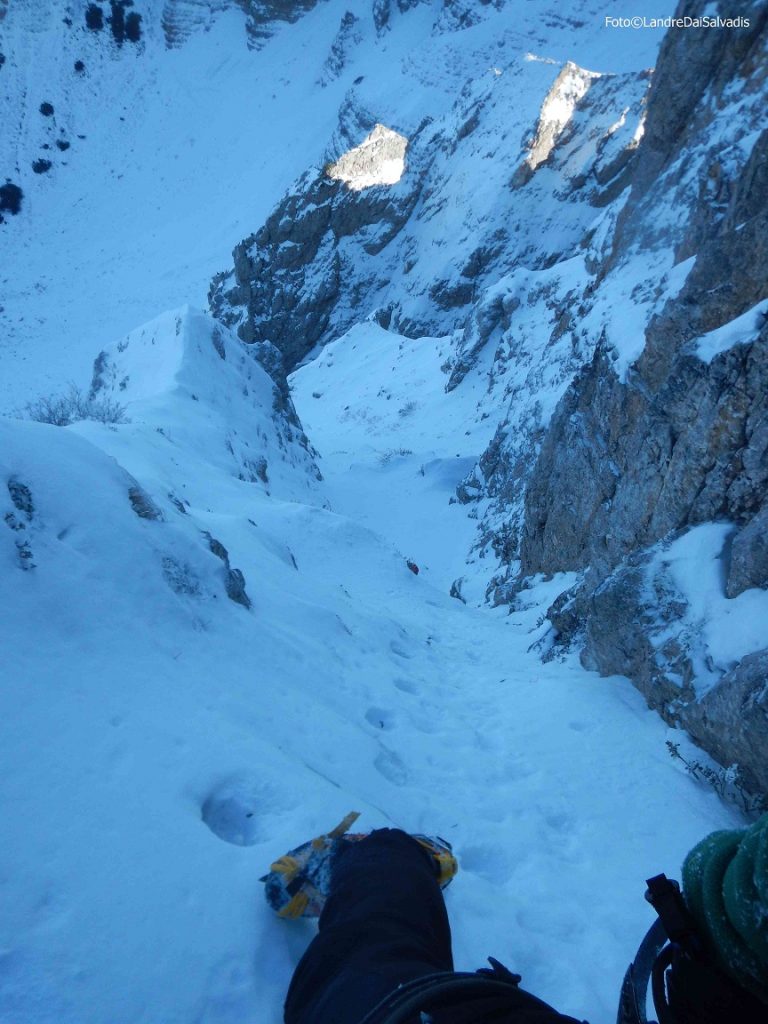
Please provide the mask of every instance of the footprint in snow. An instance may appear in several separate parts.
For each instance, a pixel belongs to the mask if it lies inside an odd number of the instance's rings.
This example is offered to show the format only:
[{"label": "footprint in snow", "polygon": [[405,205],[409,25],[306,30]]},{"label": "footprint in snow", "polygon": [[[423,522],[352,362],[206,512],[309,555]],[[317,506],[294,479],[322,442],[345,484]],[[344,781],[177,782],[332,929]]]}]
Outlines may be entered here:
[{"label": "footprint in snow", "polygon": [[505,881],[510,875],[509,868],[500,854],[499,848],[489,845],[477,844],[461,848],[458,852],[460,867],[462,871],[471,872],[481,877],[497,883]]},{"label": "footprint in snow", "polygon": [[379,729],[387,731],[395,728],[396,723],[394,712],[375,706],[368,709],[365,714],[365,719],[373,726]]},{"label": "footprint in snow", "polygon": [[399,787],[405,786],[409,780],[409,774],[405,765],[399,756],[394,752],[383,746],[375,759],[374,765],[381,775],[393,784]]},{"label": "footprint in snow", "polygon": [[269,797],[258,784],[244,777],[239,776],[230,778],[214,787],[202,804],[201,815],[203,821],[214,835],[226,842],[240,846],[251,846],[264,839],[261,828],[262,816],[271,809],[269,805]]},{"label": "footprint in snow", "polygon": [[391,641],[389,646],[392,653],[401,658],[408,659],[412,659],[415,654],[415,650],[407,650],[405,646],[395,641]]},{"label": "footprint in snow", "polygon": [[441,723],[437,716],[436,712],[424,707],[420,712],[411,713],[410,719],[415,729],[424,734],[433,734],[439,731]]},{"label": "footprint in snow", "polygon": [[400,677],[393,680],[393,685],[402,692],[410,694],[418,694],[418,685],[413,680]]},{"label": "footprint in snow", "polygon": [[576,732],[587,732],[592,730],[592,726],[590,723],[579,721],[572,721],[568,723],[570,729]]}]

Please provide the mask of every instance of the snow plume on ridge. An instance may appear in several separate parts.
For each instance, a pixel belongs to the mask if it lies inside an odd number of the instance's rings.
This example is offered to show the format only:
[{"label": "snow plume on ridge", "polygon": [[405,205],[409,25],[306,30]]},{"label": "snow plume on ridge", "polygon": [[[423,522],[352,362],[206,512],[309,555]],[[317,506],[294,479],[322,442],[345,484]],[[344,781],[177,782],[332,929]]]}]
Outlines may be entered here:
[{"label": "snow plume on ridge", "polygon": [[[64,564],[60,542],[71,536],[84,565],[91,561],[116,583],[132,576],[125,566],[108,568],[116,536],[128,562],[132,545],[137,544],[138,579],[152,578],[153,602],[169,588],[194,615],[221,595],[249,609],[246,577],[237,563],[246,545],[239,541],[230,558],[231,540],[271,497],[317,506],[324,504],[318,485],[320,474],[283,380],[274,381],[256,358],[270,359],[276,372],[280,361],[268,345],[248,348],[205,315],[188,307],[165,314],[134,331],[97,356],[91,395],[122,407],[120,423],[81,421],[61,429],[38,424],[6,424],[8,463],[3,467],[11,504],[4,520],[11,532],[3,532],[5,560],[44,577],[49,554],[53,563]],[[257,540],[282,562],[292,566],[290,553],[267,532]],[[125,529],[137,518],[153,528]],[[54,460],[56,469],[44,470]]]},{"label": "snow plume on ridge", "polygon": [[[318,468],[280,373],[280,355],[268,344],[249,348],[205,314],[186,307],[165,314],[137,329],[97,356],[91,392],[124,404],[130,424],[117,431],[100,431],[102,444],[108,447],[114,437],[128,451],[134,442],[151,434],[164,440],[157,461],[170,476],[181,458],[187,466],[190,483],[196,476],[193,466],[201,460],[265,492],[293,500],[317,501]],[[271,362],[277,381],[258,363],[258,357]],[[91,424],[81,428],[91,433],[98,428]]]}]

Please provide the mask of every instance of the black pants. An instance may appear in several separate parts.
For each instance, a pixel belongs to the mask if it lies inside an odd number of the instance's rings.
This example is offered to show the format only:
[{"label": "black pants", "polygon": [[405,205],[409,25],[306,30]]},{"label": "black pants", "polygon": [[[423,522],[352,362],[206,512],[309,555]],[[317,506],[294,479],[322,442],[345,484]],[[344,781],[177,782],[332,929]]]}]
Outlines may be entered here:
[{"label": "black pants", "polygon": [[[453,971],[450,929],[442,894],[436,879],[431,858],[417,842],[400,830],[378,830],[362,841],[343,845],[334,863],[330,893],[319,922],[319,931],[295,970],[285,1004],[285,1024],[359,1024],[363,1016],[400,985],[431,974]],[[568,1024],[572,1021],[523,991],[510,986],[503,1013],[473,1017],[524,1024]],[[456,1006],[454,1015],[450,1008],[435,1015],[435,1022],[465,1019],[467,1007]]]}]

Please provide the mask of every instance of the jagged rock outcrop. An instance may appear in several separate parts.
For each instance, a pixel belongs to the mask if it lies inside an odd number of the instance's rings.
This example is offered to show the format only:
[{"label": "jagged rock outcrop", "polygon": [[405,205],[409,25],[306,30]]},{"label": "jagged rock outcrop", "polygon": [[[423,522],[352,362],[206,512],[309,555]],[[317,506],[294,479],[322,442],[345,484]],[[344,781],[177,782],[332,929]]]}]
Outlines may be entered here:
[{"label": "jagged rock outcrop", "polygon": [[221,542],[205,531],[204,536],[208,543],[211,553],[223,562],[224,567],[223,571],[226,594],[231,600],[247,609],[251,609],[251,601],[245,589],[246,585],[244,574],[241,570],[231,566],[229,552]]},{"label": "jagged rock outcrop", "polygon": [[209,29],[216,15],[234,5],[235,0],[165,0],[161,15],[161,23],[167,48],[176,48],[182,46],[195,32]]},{"label": "jagged rock outcrop", "polygon": [[251,44],[257,46],[269,38],[272,33],[271,28],[274,22],[282,22],[293,23],[316,6],[319,0],[235,0],[238,6],[242,8],[248,17],[247,28]]},{"label": "jagged rock outcrop", "polygon": [[[434,25],[435,31],[452,31],[470,27],[482,20],[484,7],[489,7],[489,1],[485,0],[479,5],[472,0],[442,0],[437,9]],[[389,29],[394,14],[406,12],[420,5],[428,4],[432,0],[373,0],[372,8],[375,27],[379,34]],[[497,9],[504,5],[505,0],[494,0],[493,6]]]},{"label": "jagged rock outcrop", "polygon": [[325,175],[332,180],[342,182],[352,191],[357,192],[379,185],[392,185],[400,181],[405,170],[405,160],[408,142],[406,137],[380,124],[376,124],[373,130],[362,142],[325,168]]},{"label": "jagged rock outcrop", "polygon": [[[650,706],[672,725],[682,727],[725,768],[737,765],[742,789],[758,797],[768,793],[768,684],[768,652],[761,649],[729,664],[723,657],[722,640],[716,637],[717,623],[702,613],[702,606],[711,599],[718,575],[701,559],[709,547],[726,559],[734,535],[728,529],[708,524],[654,547],[634,552],[596,585],[579,584],[564,594],[547,613],[557,633],[550,656],[561,646],[579,642],[584,664],[606,675],[629,675]],[[687,571],[679,572],[679,549],[698,537],[704,536],[699,549],[693,548]],[[747,602],[734,612],[735,620],[750,614]],[[759,644],[760,624],[751,624],[755,642]],[[721,606],[729,599],[721,595]]]},{"label": "jagged rock outcrop", "polygon": [[[653,543],[673,529],[722,517],[745,524],[763,504],[768,482],[768,427],[765,423],[768,379],[768,319],[759,304],[768,294],[765,241],[768,224],[768,129],[763,129],[721,188],[721,202],[713,204],[705,189],[700,203],[694,204],[697,235],[707,231],[681,289],[647,325],[643,350],[622,379],[615,369],[609,342],[604,340],[557,410],[527,489],[525,533],[521,550],[522,572],[614,564],[629,551]],[[693,141],[686,134],[675,155],[673,166],[648,193],[641,178],[642,200],[628,202],[640,219],[661,220],[638,209],[653,197],[663,213],[670,184],[683,179],[681,164],[689,166]],[[742,40],[733,47],[745,57],[739,71],[762,116],[752,47],[766,45],[766,32],[748,48]],[[743,316],[747,318],[737,344],[731,344],[726,328],[715,342],[713,355],[704,338]],[[709,122],[700,111],[698,118],[710,129],[729,78],[715,78],[721,86],[707,95]],[[615,246],[637,246],[650,240],[636,221],[630,242],[620,222]],[[677,231],[676,248],[686,255],[692,243],[690,230]],[[700,145],[697,153],[702,170],[709,165],[710,151]],[[555,485],[576,497],[567,503],[555,498]],[[652,130],[647,138],[658,139],[661,132]]]},{"label": "jagged rock outcrop", "polygon": [[587,93],[594,79],[600,78],[597,74],[581,68],[569,61],[559,73],[543,102],[540,116],[535,134],[530,142],[525,159],[513,176],[513,185],[520,186],[530,181],[536,169],[547,160],[554,149],[558,140],[569,123],[579,102]]},{"label": "jagged rock outcrop", "polygon": [[[377,124],[372,113],[350,92],[341,109],[339,124],[324,171],[307,171],[257,232],[234,249],[234,268],[214,279],[209,296],[211,312],[247,340],[267,339],[283,351],[289,373],[314,346],[328,342],[365,316],[411,337],[462,332],[450,370],[449,388],[455,388],[505,322],[504,305],[535,301],[558,306],[558,337],[565,333],[565,307],[575,296],[570,287],[555,301],[556,283],[531,279],[530,270],[546,270],[574,253],[636,147],[634,140],[649,82],[646,73],[598,76],[575,67],[525,59],[466,83],[449,114],[438,120],[423,119],[412,131]],[[539,119],[539,133],[552,132],[545,152],[535,146],[536,131],[522,138],[501,127],[512,103],[531,126]],[[469,205],[451,169],[458,163],[482,176],[485,186]],[[485,287],[522,265],[511,299],[484,295]],[[571,118],[551,129],[548,113],[563,103],[574,79],[582,86],[570,102]],[[542,112],[536,92],[523,93],[529,108],[520,100],[521,84],[533,75],[550,98]],[[507,206],[515,193],[530,213],[529,224],[509,220]],[[523,181],[510,169],[521,166],[534,150],[538,154]]]},{"label": "jagged rock outcrop", "polygon": [[29,571],[35,568],[34,557],[29,537],[29,527],[34,518],[34,503],[30,489],[27,485],[16,479],[8,479],[7,488],[13,509],[6,512],[3,517],[5,524],[15,534],[14,541],[17,565],[24,571]]},{"label": "jagged rock outcrop", "polygon": [[[669,171],[682,149],[696,145],[701,135],[713,121],[713,101],[725,100],[730,87],[736,82],[749,94],[761,91],[764,80],[764,36],[768,14],[764,3],[747,3],[736,4],[726,14],[749,23],[739,28],[714,30],[707,28],[673,29],[666,33],[661,46],[648,103],[648,115],[644,127],[642,148],[634,174],[632,194],[624,220],[627,224],[635,220],[630,212],[655,183],[660,173]],[[703,15],[705,5],[699,0],[681,0],[674,17],[694,19]],[[678,164],[673,181],[681,181],[685,173]],[[618,231],[617,242],[622,238]]]},{"label": "jagged rock outcrop", "polygon": [[726,593],[729,598],[737,597],[746,590],[756,587],[768,589],[768,506],[754,516],[745,527],[738,531],[732,542],[730,552],[730,561],[726,583]]},{"label": "jagged rock outcrop", "polygon": [[[638,129],[643,120],[650,75],[645,72],[629,75],[597,75],[568,62],[558,71],[544,98],[534,127],[523,141],[523,156],[506,185],[526,209],[526,219],[508,231],[499,228],[472,256],[477,268],[468,278],[503,264],[513,255],[518,278],[510,285],[504,280],[474,303],[457,347],[447,387],[454,390],[473,366],[492,338],[504,338],[509,351],[497,350],[493,372],[498,373],[511,364],[520,367],[530,349],[530,330],[523,346],[515,343],[514,336],[521,334],[521,306],[544,305],[550,341],[532,360],[541,366],[542,357],[549,363],[552,353],[543,354],[566,334],[572,337],[572,354],[558,353],[559,375],[573,373],[584,361],[586,348],[572,330],[578,318],[585,318],[594,286],[588,279],[603,263],[599,243],[595,245],[594,209],[608,206],[624,188],[637,148]],[[567,289],[556,298],[557,289],[547,277],[557,276],[556,265],[583,253],[583,273],[569,268],[569,276],[581,279],[579,287]],[[539,430],[540,422],[524,430],[529,460],[531,433]],[[486,457],[482,475],[490,483],[492,475]],[[553,267],[553,275],[531,275],[530,270],[547,271]],[[458,133],[473,127],[471,119]],[[573,304],[581,299],[576,318]],[[498,429],[508,435],[504,421]],[[514,408],[524,416],[522,405]],[[518,426],[511,432],[520,437]]]},{"label": "jagged rock outcrop", "polygon": [[380,34],[390,28],[391,19],[395,9],[401,12],[404,12],[425,1],[423,0],[372,0],[372,11],[376,32]]},{"label": "jagged rock outcrop", "polygon": [[355,48],[362,40],[359,17],[350,11],[346,11],[342,18],[328,56],[324,64],[322,73],[317,83],[325,87],[339,76],[350,61]]},{"label": "jagged rock outcrop", "polygon": [[319,0],[165,0],[161,17],[166,43],[170,48],[181,46],[196,31],[209,29],[216,15],[230,7],[239,7],[247,16],[246,27],[250,47],[260,47],[273,34],[275,26],[281,23],[293,23],[316,6]]},{"label": "jagged rock outcrop", "polygon": [[768,481],[768,324],[756,325],[752,341],[721,353],[708,365],[685,345],[665,374],[659,376],[659,362],[670,362],[671,324],[681,327],[677,316],[656,322],[649,331],[647,347],[627,385],[619,382],[601,349],[558,408],[529,484],[526,497],[526,525],[521,548],[522,572],[527,573],[557,569],[608,568],[632,550],[655,542],[673,529],[721,518],[745,524],[763,503]]},{"label": "jagged rock outcrop", "polygon": [[376,288],[375,272],[356,276],[350,291],[352,253],[362,243],[363,253],[375,257],[403,227],[419,194],[419,177],[414,174],[401,182],[373,185],[379,173],[383,176],[404,149],[395,133],[377,124],[357,150],[350,152],[320,173],[309,171],[269,218],[262,229],[234,249],[234,271],[215,278],[209,297],[212,313],[230,327],[235,327],[245,342],[269,341],[282,352],[288,372],[324,337],[333,319],[334,330],[341,331],[358,319],[360,297]]}]

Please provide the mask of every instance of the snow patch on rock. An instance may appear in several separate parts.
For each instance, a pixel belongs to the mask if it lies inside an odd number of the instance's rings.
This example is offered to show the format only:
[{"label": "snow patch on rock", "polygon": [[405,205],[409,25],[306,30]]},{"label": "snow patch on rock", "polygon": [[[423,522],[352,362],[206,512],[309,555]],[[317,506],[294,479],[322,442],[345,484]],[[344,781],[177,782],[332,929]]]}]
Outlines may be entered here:
[{"label": "snow patch on rock", "polygon": [[742,345],[755,340],[763,326],[768,316],[768,299],[762,301],[744,313],[718,328],[700,337],[695,345],[696,353],[703,361],[710,363],[714,357],[738,345]]}]

